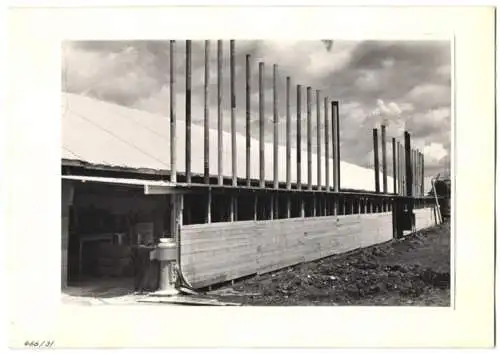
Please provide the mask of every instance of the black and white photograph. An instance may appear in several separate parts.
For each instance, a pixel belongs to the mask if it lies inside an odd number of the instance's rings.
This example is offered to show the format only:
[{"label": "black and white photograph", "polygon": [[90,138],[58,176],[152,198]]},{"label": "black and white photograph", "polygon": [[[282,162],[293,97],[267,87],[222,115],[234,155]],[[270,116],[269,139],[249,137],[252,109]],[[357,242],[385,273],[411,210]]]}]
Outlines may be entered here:
[{"label": "black and white photograph", "polygon": [[61,274],[63,301],[98,304],[139,303],[233,306],[344,305],[450,306],[451,105],[452,41],[444,40],[353,41],[326,39],[301,41],[190,39],[183,40],[97,41],[67,41],[62,44],[62,257]]},{"label": "black and white photograph", "polygon": [[216,5],[127,3],[110,5],[76,1],[66,7],[49,0],[30,5],[26,2],[9,8],[6,119],[0,120],[2,172],[0,233],[5,235],[6,305],[9,348],[29,349],[247,349],[376,348],[489,348],[495,345],[495,147],[495,9],[486,7],[280,5],[273,3]]}]

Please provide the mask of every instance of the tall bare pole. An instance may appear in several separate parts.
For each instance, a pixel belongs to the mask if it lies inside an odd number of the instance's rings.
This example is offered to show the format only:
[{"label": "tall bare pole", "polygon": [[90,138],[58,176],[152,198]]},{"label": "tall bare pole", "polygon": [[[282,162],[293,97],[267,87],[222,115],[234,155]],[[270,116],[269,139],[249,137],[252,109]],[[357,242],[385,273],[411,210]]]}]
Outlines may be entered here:
[{"label": "tall bare pole", "polygon": [[381,125],[381,137],[382,157],[382,162],[383,182],[383,193],[387,193],[388,188],[387,175],[388,175],[387,170],[387,162],[386,131],[386,127],[385,125]]},{"label": "tall bare pole", "polygon": [[324,97],[324,109],[325,143],[325,179],[326,191],[330,190],[330,177],[329,156],[329,125],[328,104],[328,97]]},{"label": "tall bare pole", "polygon": [[336,171],[337,175],[336,180],[337,181],[336,190],[338,193],[341,189],[341,180],[340,147],[340,123],[339,106],[339,102],[335,100],[336,121],[336,138],[335,136],[336,142]]},{"label": "tall bare pole", "polygon": [[170,151],[171,169],[170,176],[171,182],[175,183],[177,175],[176,164],[176,99],[175,101],[176,96],[175,92],[176,88],[175,71],[175,40],[170,40]]},{"label": "tall bare pole", "polygon": [[251,158],[250,154],[251,150],[251,82],[250,80],[251,76],[251,72],[250,59],[251,57],[248,53],[246,56],[246,182],[247,186],[251,186]]},{"label": "tall bare pole", "polygon": [[273,66],[273,128],[274,132],[273,143],[273,165],[274,169],[273,174],[273,186],[276,190],[279,186],[278,181],[278,162],[279,164],[278,157],[278,104],[277,83],[278,67],[276,63]]},{"label": "tall bare pole", "polygon": [[263,188],[265,187],[265,170],[264,139],[264,63],[260,61],[259,66],[259,152],[260,160],[259,158],[260,164],[260,187]]},{"label": "tall bare pole", "polygon": [[223,184],[223,171],[222,167],[223,145],[223,133],[222,102],[222,49],[223,47],[222,40],[218,40],[217,43],[217,96],[218,118],[217,122],[218,142],[218,184],[221,185]]},{"label": "tall bare pole", "polygon": [[379,177],[380,179],[379,168],[379,158],[378,137],[378,131],[375,127],[373,130],[373,138],[374,158],[374,163],[375,183],[375,190],[378,194],[380,191],[380,182]]},{"label": "tall bare pole", "polygon": [[210,51],[210,40],[205,40],[205,53],[204,61],[205,59],[204,82],[204,180],[205,184],[210,184],[209,158],[209,116],[208,101],[209,99],[208,94],[208,90],[210,78],[210,69],[209,65],[210,61],[209,55]]},{"label": "tall bare pole", "polygon": [[312,138],[312,128],[311,105],[311,87],[307,87],[306,91],[307,123],[307,162],[308,184],[308,189],[311,190],[312,188],[312,146],[311,142]]},{"label": "tall bare pole", "polygon": [[393,176],[393,189],[392,193],[395,194],[397,193],[397,167],[396,144],[396,139],[394,138],[392,138],[392,156],[393,164],[392,168]]},{"label": "tall bare pole", "polygon": [[317,156],[317,184],[318,190],[322,190],[322,187],[321,172],[322,174],[321,165],[321,114],[320,93],[321,95],[320,90],[316,90],[316,106],[317,119],[316,124],[317,144],[317,148],[316,152]]},{"label": "tall bare pole", "polygon": [[230,84],[231,106],[231,141],[232,163],[232,185],[235,186],[237,185],[237,157],[236,134],[236,123],[235,119],[236,111],[235,81],[235,41],[230,39]]},{"label": "tall bare pole", "polygon": [[291,127],[290,104],[290,78],[291,77],[287,76],[286,81],[286,188],[291,190]]},{"label": "tall bare pole", "polygon": [[297,127],[297,144],[296,151],[297,173],[296,171],[297,179],[297,188],[301,190],[301,183],[302,185],[301,176],[301,140],[302,142],[301,133],[301,96],[302,86],[297,84],[297,103],[296,101],[297,117],[296,121]]},{"label": "tall bare pole", "polygon": [[406,175],[406,195],[408,196],[412,196],[413,194],[413,177],[412,173],[411,154],[411,139],[410,135],[406,130],[404,134],[405,138],[405,153]]},{"label": "tall bare pole", "polygon": [[186,79],[185,77],[186,82],[185,95],[186,95],[185,104],[185,125],[186,153],[185,157],[186,177],[186,182],[191,184],[191,119],[192,121],[191,112],[191,96],[192,92],[191,83],[191,40],[186,40]]}]

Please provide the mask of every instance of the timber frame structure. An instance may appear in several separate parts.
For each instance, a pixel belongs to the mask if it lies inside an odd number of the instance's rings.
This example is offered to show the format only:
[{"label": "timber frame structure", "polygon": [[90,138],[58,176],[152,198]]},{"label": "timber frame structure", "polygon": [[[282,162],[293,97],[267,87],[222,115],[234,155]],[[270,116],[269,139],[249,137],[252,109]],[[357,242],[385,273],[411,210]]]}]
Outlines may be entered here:
[{"label": "timber frame structure", "polygon": [[[341,189],[339,101],[321,98],[321,92],[315,89],[316,117],[312,115],[312,87],[305,87],[306,139],[305,162],[303,159],[302,116],[303,86],[297,83],[296,137],[291,134],[291,78],[286,76],[286,139],[284,147],[278,143],[278,120],[277,92],[278,66],[273,64],[273,134],[272,155],[265,146],[264,63],[259,61],[259,97],[258,118],[259,125],[258,158],[252,158],[250,128],[251,117],[250,92],[251,56],[246,54],[246,106],[245,162],[243,173],[238,173],[238,144],[236,131],[235,54],[235,41],[230,40],[230,87],[231,129],[229,143],[224,146],[221,102],[222,92],[222,40],[217,41],[217,89],[218,104],[217,127],[217,174],[210,173],[210,140],[207,95],[210,76],[209,60],[210,41],[205,41],[205,73],[204,80],[205,100],[203,128],[203,157],[202,168],[194,170],[192,149],[191,78],[191,40],[186,40],[185,64],[186,96],[184,132],[177,131],[175,74],[170,76],[169,167],[164,169],[141,167],[116,166],[62,156],[62,184],[68,186],[72,194],[81,182],[127,185],[127,180],[133,180],[134,186],[143,189],[144,196],[164,196],[170,212],[169,236],[175,238],[178,249],[177,261],[188,281],[197,288],[265,272],[390,240],[437,223],[434,199],[424,195],[424,155],[412,147],[410,133],[405,131],[403,143],[392,137],[392,183],[389,183],[388,172],[386,127],[382,124],[380,138],[378,128],[373,129],[375,191]],[[170,73],[174,73],[176,41],[170,41]],[[184,138],[182,169],[178,164],[179,146],[176,141],[180,135]],[[266,171],[266,159],[272,160],[272,171]],[[258,162],[258,173],[252,173],[251,165]],[[223,156],[229,149],[232,158],[226,162]],[[312,133],[314,121],[317,128],[314,145]],[[230,162],[230,173],[225,173],[223,165]],[[292,153],[292,138],[296,139],[296,151]],[[379,160],[380,149],[382,157],[382,172]],[[313,144],[317,152],[313,157]],[[284,155],[278,152],[284,148]]]}]

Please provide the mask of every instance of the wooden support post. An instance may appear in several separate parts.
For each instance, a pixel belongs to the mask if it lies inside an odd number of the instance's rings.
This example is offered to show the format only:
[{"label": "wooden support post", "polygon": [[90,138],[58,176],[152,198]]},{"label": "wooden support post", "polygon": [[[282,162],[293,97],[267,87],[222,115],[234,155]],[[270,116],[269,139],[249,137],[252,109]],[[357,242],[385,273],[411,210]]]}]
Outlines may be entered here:
[{"label": "wooden support post", "polygon": [[273,66],[273,169],[274,167],[273,174],[273,185],[274,189],[278,189],[279,185],[278,174],[278,168],[279,164],[278,157],[278,106],[277,80],[278,72],[278,67],[275,63]]},{"label": "wooden support post", "polygon": [[377,128],[373,128],[373,139],[374,159],[374,163],[375,183],[375,189],[376,193],[380,193],[380,183],[379,179],[380,175],[379,170],[379,158],[378,137],[378,132]]},{"label": "wooden support post", "polygon": [[317,202],[316,198],[316,194],[314,193],[312,197],[313,211],[313,213],[312,213],[314,217],[317,216],[317,209],[316,202]]},{"label": "wooden support post", "polygon": [[297,185],[297,189],[301,190],[301,140],[302,142],[301,133],[301,92],[302,90],[301,85],[297,85],[297,103],[296,101],[297,117],[296,121],[297,129],[296,158],[296,173]]},{"label": "wooden support post", "polygon": [[251,186],[251,133],[251,80],[251,75],[250,56],[248,53],[246,56],[246,183],[247,187]]},{"label": "wooden support post", "polygon": [[316,108],[317,118],[316,123],[317,145],[316,153],[317,161],[317,189],[320,190],[322,189],[322,180],[321,176],[322,172],[321,165],[321,113],[320,94],[320,90],[316,90]]},{"label": "wooden support post", "polygon": [[369,211],[369,203],[367,198],[363,198],[364,204],[364,212],[366,215]]},{"label": "wooden support post", "polygon": [[256,193],[254,196],[254,220],[258,220],[258,196]]},{"label": "wooden support post", "polygon": [[[409,133],[406,130],[404,134],[405,138],[405,152],[406,174],[406,195],[410,197],[413,196],[413,179],[411,161],[411,138]],[[411,197],[408,204],[408,210],[411,214],[413,211],[413,200]]]},{"label": "wooden support post", "polygon": [[206,215],[206,220],[205,218],[206,223],[210,224],[211,222],[211,213],[212,195],[212,191],[210,187],[209,188],[207,196]]},{"label": "wooden support post", "polygon": [[264,136],[264,118],[265,120],[264,113],[264,63],[260,61],[259,66],[259,153],[260,173],[259,177],[261,182],[259,184],[261,188],[265,188],[265,173]]},{"label": "wooden support post", "polygon": [[186,40],[186,66],[185,79],[186,83],[185,92],[185,148],[185,162],[186,182],[191,184],[191,123],[192,119],[191,114],[191,96],[192,92],[191,83],[191,46],[191,40]]},{"label": "wooden support post", "polygon": [[335,121],[336,125],[335,129],[336,135],[335,133],[336,145],[335,143],[336,149],[335,161],[336,163],[336,185],[335,190],[339,193],[341,189],[341,175],[340,152],[340,123],[339,106],[339,102],[335,100]]},{"label": "wooden support post", "polygon": [[419,155],[422,161],[422,169],[421,173],[422,175],[422,179],[420,182],[422,186],[422,196],[423,196],[427,193],[425,189],[425,166],[424,155],[423,153]]},{"label": "wooden support post", "polygon": [[361,214],[362,212],[362,204],[361,206],[362,199],[360,198],[357,199],[358,207],[358,214]]},{"label": "wooden support post", "polygon": [[381,138],[382,158],[382,162],[383,182],[383,194],[387,194],[388,187],[387,182],[387,163],[386,132],[386,126],[382,124],[381,129]]},{"label": "wooden support post", "polygon": [[231,115],[231,144],[232,166],[232,185],[235,186],[237,185],[237,156],[236,133],[236,109],[235,76],[235,41],[230,39],[230,93]]},{"label": "wooden support post", "polygon": [[330,191],[330,177],[329,156],[329,148],[330,150],[329,143],[329,127],[328,104],[328,97],[324,97],[324,118],[325,140],[325,181],[326,191]]},{"label": "wooden support post", "polygon": [[290,104],[290,78],[291,77],[287,76],[286,81],[286,188],[291,190],[291,127]]},{"label": "wooden support post", "polygon": [[270,207],[269,220],[273,220],[274,218],[274,205],[275,207],[274,198],[275,198],[274,194],[271,194],[270,199]]},{"label": "wooden support post", "polygon": [[235,220],[235,207],[234,209],[235,204],[235,200],[234,196],[230,196],[229,211],[229,220],[230,222],[234,222]]},{"label": "wooden support post", "polygon": [[299,195],[300,199],[300,214],[303,219],[305,216],[305,209],[303,195]]},{"label": "wooden support post", "polygon": [[171,164],[170,179],[172,183],[176,182],[177,173],[176,166],[176,112],[176,97],[175,60],[175,40],[170,40],[170,162]]},{"label": "wooden support post", "polygon": [[312,128],[311,105],[311,87],[306,87],[306,97],[307,131],[307,162],[308,184],[308,189],[311,190],[312,188],[312,146],[311,142],[312,138]]},{"label": "wooden support post", "polygon": [[338,215],[339,204],[338,197],[339,196],[335,196],[333,202],[333,215]]},{"label": "wooden support post", "polygon": [[397,157],[396,146],[396,142],[395,138],[392,138],[392,157],[393,165],[392,163],[393,181],[393,189],[392,193],[395,194],[397,194]]},{"label": "wooden support post", "polygon": [[209,160],[209,134],[210,130],[209,123],[209,116],[208,99],[209,101],[208,91],[210,76],[210,66],[209,68],[210,59],[209,55],[210,51],[210,40],[205,40],[204,62],[205,66],[204,75],[204,183],[209,185],[210,181]]},{"label": "wooden support post", "polygon": [[223,171],[222,167],[223,145],[223,135],[222,100],[222,45],[223,47],[222,40],[218,40],[217,43],[217,99],[218,117],[217,122],[218,144],[218,184],[221,185],[223,184]]},{"label": "wooden support post", "polygon": [[287,217],[288,219],[291,218],[291,198],[290,194],[287,194]]}]

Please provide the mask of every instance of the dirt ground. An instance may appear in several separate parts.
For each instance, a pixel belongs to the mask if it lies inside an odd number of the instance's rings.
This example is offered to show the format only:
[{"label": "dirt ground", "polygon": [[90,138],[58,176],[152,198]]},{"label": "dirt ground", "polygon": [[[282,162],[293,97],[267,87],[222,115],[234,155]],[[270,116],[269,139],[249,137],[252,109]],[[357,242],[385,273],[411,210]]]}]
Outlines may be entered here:
[{"label": "dirt ground", "polygon": [[223,301],[239,302],[245,305],[270,306],[277,305],[345,305],[368,306],[372,305],[443,306],[450,306],[450,224],[443,224],[408,236],[402,239],[341,255],[335,256],[236,282],[232,287],[224,287],[213,291],[209,294]]}]

